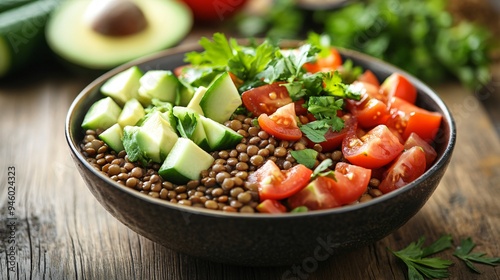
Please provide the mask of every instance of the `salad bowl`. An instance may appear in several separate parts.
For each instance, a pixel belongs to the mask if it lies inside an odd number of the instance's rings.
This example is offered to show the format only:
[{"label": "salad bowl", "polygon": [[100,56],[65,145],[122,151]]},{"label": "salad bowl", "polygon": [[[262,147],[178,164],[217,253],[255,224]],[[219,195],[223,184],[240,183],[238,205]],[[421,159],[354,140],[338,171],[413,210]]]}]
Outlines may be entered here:
[{"label": "salad bowl", "polygon": [[[385,237],[402,226],[421,209],[437,187],[449,164],[456,141],[456,129],[452,115],[436,92],[416,78],[387,63],[351,50],[339,49],[342,58],[352,60],[354,65],[371,70],[380,81],[396,72],[405,74],[417,89],[417,106],[440,113],[443,117],[434,145],[438,157],[423,175],[404,187],[368,201],[336,208],[299,213],[274,214],[256,213],[230,213],[180,205],[154,198],[119,184],[91,166],[82,153],[80,146],[85,133],[81,127],[82,120],[91,105],[102,96],[99,90],[102,85],[113,76],[133,66],[138,66],[141,70],[163,69],[172,70],[183,64],[186,52],[202,50],[197,44],[176,47],[123,65],[112,70],[98,78],[81,91],[69,109],[65,125],[65,134],[71,154],[77,168],[90,191],[104,208],[119,221],[135,232],[176,252],[221,263],[249,266],[272,266],[298,264],[312,260],[320,261],[332,256],[370,244]],[[299,42],[283,42],[284,46],[298,46]]]}]

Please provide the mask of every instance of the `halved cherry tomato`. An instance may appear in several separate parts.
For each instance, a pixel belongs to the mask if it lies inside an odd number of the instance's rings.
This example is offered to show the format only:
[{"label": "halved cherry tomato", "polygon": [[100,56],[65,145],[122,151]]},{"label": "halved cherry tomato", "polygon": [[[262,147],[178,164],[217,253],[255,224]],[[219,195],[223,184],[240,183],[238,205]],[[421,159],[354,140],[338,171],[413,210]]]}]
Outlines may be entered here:
[{"label": "halved cherry tomato", "polygon": [[442,116],[440,113],[429,111],[412,104],[398,97],[393,97],[390,101],[389,105],[391,109],[391,117],[386,124],[394,128],[402,135],[404,139],[408,138],[412,132],[417,133],[421,138],[429,143],[433,141],[440,127]]},{"label": "halved cherry tomato", "polygon": [[342,162],[338,162],[335,168],[334,178],[321,176],[312,181],[309,185],[288,199],[289,205],[292,209],[301,206],[305,206],[311,210],[332,208],[352,203],[356,201],[366,191],[371,175],[371,170]]},{"label": "halved cherry tomato", "polygon": [[281,140],[286,140],[295,141],[301,139],[302,133],[297,124],[296,116],[295,111],[295,105],[291,103],[277,109],[272,115],[262,114],[258,117],[258,122],[261,129]]},{"label": "halved cherry tomato", "polygon": [[[334,131],[330,128],[325,134],[324,136],[326,140],[322,142],[318,143],[321,147],[323,152],[331,152],[341,146],[343,140],[347,134],[350,126],[354,125],[356,120],[349,114],[345,114],[342,118],[344,121],[344,128],[339,131]],[[313,148],[316,143],[313,142],[306,138],[308,142],[308,147]]]},{"label": "halved cherry tomato", "polygon": [[398,73],[394,73],[385,79],[380,88],[380,89],[389,100],[393,97],[397,97],[405,100],[413,104],[415,103],[417,95],[417,91],[413,84],[408,81],[404,76]]},{"label": "halved cherry tomato", "polygon": [[345,158],[352,163],[367,168],[379,168],[389,163],[399,155],[400,155],[404,148],[397,137],[384,125],[379,125],[369,131],[364,135],[360,137],[356,136],[357,125],[351,127],[343,141],[342,146],[342,151]]},{"label": "halved cherry tomato", "polygon": [[362,93],[361,99],[357,101],[352,99],[347,99],[346,107],[357,119],[360,126],[364,128],[372,128],[380,124],[385,124],[389,118],[390,114],[386,104],[378,98],[378,88],[372,84],[360,82],[355,82],[351,85],[356,88]]},{"label": "halved cherry tomato", "polygon": [[281,200],[289,197],[298,192],[307,185],[313,172],[313,171],[301,164],[296,165],[290,169],[282,171],[279,168],[272,160],[268,160],[265,164],[260,167],[253,173],[249,175],[248,180],[251,183],[256,183],[258,186],[259,197],[261,202],[267,199]]},{"label": "halved cherry tomato", "polygon": [[259,212],[264,213],[272,213],[270,214],[284,213],[287,211],[286,207],[278,201],[270,199],[267,199],[262,202],[256,207]]},{"label": "halved cherry tomato", "polygon": [[315,62],[305,63],[302,67],[308,72],[313,73],[325,71],[331,71],[336,69],[342,65],[342,59],[340,54],[337,49],[333,48],[332,47],[330,53],[328,56],[324,57],[318,57],[318,58]]},{"label": "halved cherry tomato", "polygon": [[367,69],[368,70],[365,70],[363,74],[359,76],[357,80],[361,82],[363,82],[371,84],[377,87],[380,87],[380,83],[378,79],[373,72]]},{"label": "halved cherry tomato", "polygon": [[288,93],[288,91],[285,86],[281,86],[282,82],[273,83],[250,89],[242,93],[241,97],[243,104],[246,108],[246,109],[254,114],[254,116],[258,116],[262,114],[267,114],[269,115],[275,112],[278,108],[290,103],[292,103],[292,100]]},{"label": "halved cherry tomato", "polygon": [[437,153],[433,147],[415,133],[412,132],[404,144],[405,151],[415,146],[420,147],[424,150],[426,159],[426,166],[430,166],[434,161],[437,156]]},{"label": "halved cherry tomato", "polygon": [[425,172],[426,168],[426,162],[425,153],[423,149],[419,147],[413,147],[408,150],[404,151],[398,158],[389,168],[386,173],[385,178],[381,182],[378,188],[384,194],[400,188],[408,184],[413,181],[419,177]]}]

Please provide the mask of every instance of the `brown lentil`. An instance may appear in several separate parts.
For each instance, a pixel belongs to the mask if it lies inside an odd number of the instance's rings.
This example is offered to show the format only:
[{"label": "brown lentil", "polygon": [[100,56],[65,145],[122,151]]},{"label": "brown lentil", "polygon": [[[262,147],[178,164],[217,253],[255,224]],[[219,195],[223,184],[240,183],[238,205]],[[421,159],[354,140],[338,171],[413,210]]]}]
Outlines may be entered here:
[{"label": "brown lentil", "polygon": [[[257,184],[246,181],[249,175],[256,170],[268,160],[272,160],[283,170],[289,169],[298,163],[289,151],[296,150],[302,150],[308,148],[306,140],[302,139],[298,141],[284,141],[278,140],[256,126],[251,118],[240,115],[236,115],[233,119],[225,123],[226,126],[236,131],[244,137],[241,142],[232,149],[217,151],[211,153],[215,160],[210,168],[201,172],[200,180],[191,180],[184,185],[177,185],[163,179],[158,173],[161,164],[155,163],[144,166],[139,163],[130,161],[125,151],[115,152],[97,137],[102,131],[87,130],[80,147],[88,162],[114,180],[125,186],[155,198],[193,207],[199,207],[230,212],[255,213],[259,201],[258,188]],[[316,144],[312,147],[319,153],[315,165],[316,166],[324,159],[332,159],[334,163],[344,160],[341,150],[323,153],[320,144]],[[368,201],[383,194],[378,189],[380,182],[377,178],[371,178],[368,191],[360,197],[359,202]]]}]

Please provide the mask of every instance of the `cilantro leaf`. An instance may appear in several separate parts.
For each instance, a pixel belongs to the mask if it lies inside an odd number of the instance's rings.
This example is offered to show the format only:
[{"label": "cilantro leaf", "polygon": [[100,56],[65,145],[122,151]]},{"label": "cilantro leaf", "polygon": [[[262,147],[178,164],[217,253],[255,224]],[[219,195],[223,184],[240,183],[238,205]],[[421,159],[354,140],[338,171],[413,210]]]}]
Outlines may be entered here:
[{"label": "cilantro leaf", "polygon": [[300,126],[300,129],[305,135],[308,139],[315,143],[322,143],[320,142],[326,141],[325,135],[326,133],[330,128],[326,122],[325,121],[317,120]]},{"label": "cilantro leaf", "polygon": [[451,235],[444,235],[434,243],[427,247],[422,247],[426,237],[420,237],[418,241],[410,243],[406,248],[398,251],[393,251],[389,249],[394,255],[404,262],[408,269],[408,276],[410,280],[416,279],[433,278],[431,279],[440,278],[444,278],[449,276],[448,267],[453,264],[451,261],[438,258],[427,258],[427,256],[440,252],[451,247]]},{"label": "cilantro leaf", "polygon": [[215,33],[213,36],[212,41],[205,37],[201,38],[199,44],[204,48],[204,52],[190,52],[186,54],[185,61],[194,65],[208,65],[214,67],[218,67],[225,68],[229,60],[234,56],[233,51],[226,36],[222,33]]},{"label": "cilantro leaf", "polygon": [[342,110],[343,103],[343,99],[337,99],[332,96],[311,96],[308,101],[307,104],[308,111],[313,114],[315,118],[319,120],[339,118],[337,116],[337,110]]},{"label": "cilantro leaf", "polygon": [[313,174],[311,176],[312,179],[316,178],[318,176],[327,176],[335,180],[336,180],[335,175],[333,172],[334,171],[329,170],[330,166],[334,165],[333,164],[333,160],[329,159],[325,159],[313,170]]},{"label": "cilantro leaf", "polygon": [[324,73],[324,81],[325,85],[324,89],[329,95],[338,97],[351,99],[358,100],[361,98],[361,92],[354,87],[346,84],[342,83],[342,78],[337,70],[334,72],[328,72]]},{"label": "cilantro leaf", "polygon": [[292,156],[297,162],[298,163],[305,165],[306,167],[310,169],[314,168],[314,167],[318,153],[316,150],[312,149],[302,149],[304,150],[299,150],[291,151]]},{"label": "cilantro leaf", "polygon": [[194,113],[190,114],[188,113],[182,118],[178,118],[177,129],[180,135],[183,137],[191,139],[192,136],[196,128],[198,120],[197,119]]},{"label": "cilantro leaf", "polygon": [[476,245],[470,237],[465,239],[461,240],[461,244],[455,249],[454,256],[465,262],[466,265],[472,270],[477,273],[481,273],[473,264],[473,262],[486,264],[493,266],[500,264],[500,258],[496,257],[485,257],[486,253],[470,253]]}]

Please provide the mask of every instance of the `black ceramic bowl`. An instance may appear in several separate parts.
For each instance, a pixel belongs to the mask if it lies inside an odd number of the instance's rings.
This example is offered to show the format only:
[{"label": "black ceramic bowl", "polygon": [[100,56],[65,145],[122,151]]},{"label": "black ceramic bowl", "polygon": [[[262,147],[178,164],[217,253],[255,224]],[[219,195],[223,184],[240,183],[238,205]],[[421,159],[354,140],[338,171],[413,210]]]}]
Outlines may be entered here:
[{"label": "black ceramic bowl", "polygon": [[[177,252],[218,262],[250,266],[270,266],[300,263],[308,258],[317,259],[367,245],[383,238],[403,225],[421,209],[438,185],[449,163],[456,140],[456,127],[447,107],[434,91],[417,79],[407,74],[410,80],[418,89],[417,104],[430,110],[440,112],[443,116],[442,124],[436,140],[436,149],[438,156],[433,166],[422,176],[407,186],[367,202],[334,209],[284,215],[228,213],[179,205],[151,197],[120,185],[93,168],[85,159],[79,148],[85,132],[81,128],[82,119],[92,103],[101,97],[98,89],[108,78],[136,64],[144,70],[157,69],[172,69],[177,66],[184,64],[183,59],[186,51],[198,50],[198,45],[171,49],[127,64],[110,71],[94,81],[81,92],[70,107],[65,124],[65,134],[73,159],[89,189],[106,210],[124,224],[141,235]],[[383,62],[359,53],[347,50],[341,50],[342,57],[351,59],[355,64],[371,70],[382,80],[393,72],[401,72],[401,70]]]}]

